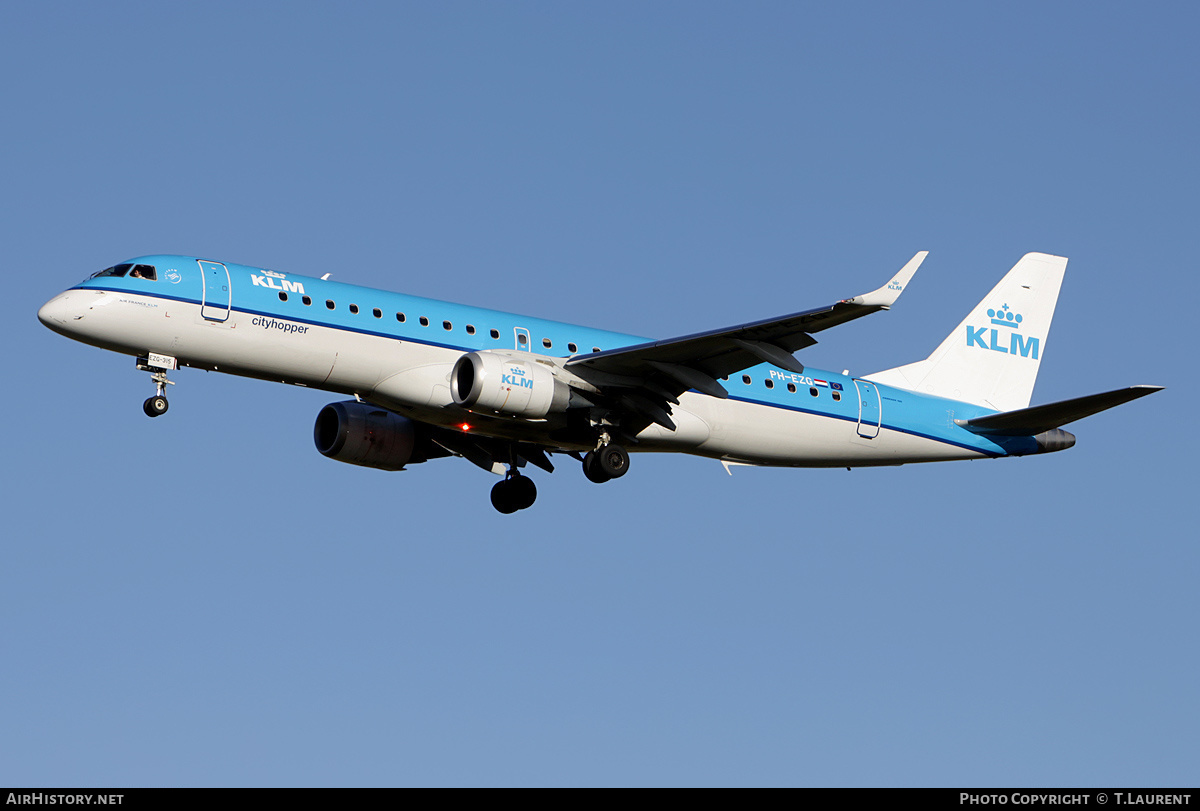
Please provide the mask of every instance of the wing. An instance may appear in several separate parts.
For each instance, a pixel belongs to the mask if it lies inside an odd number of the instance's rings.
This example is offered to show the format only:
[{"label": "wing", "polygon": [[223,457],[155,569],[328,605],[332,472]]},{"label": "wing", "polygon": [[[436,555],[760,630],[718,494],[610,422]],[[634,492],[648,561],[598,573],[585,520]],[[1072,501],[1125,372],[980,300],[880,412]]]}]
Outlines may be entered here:
[{"label": "wing", "polygon": [[669,420],[670,404],[678,404],[678,395],[692,389],[722,399],[729,395],[718,379],[765,362],[799,374],[805,367],[791,354],[817,342],[811,334],[891,307],[928,254],[924,251],[917,253],[888,283],[877,290],[824,307],[779,317],[691,335],[573,357],[566,362],[566,369],[619,400],[622,408],[673,430],[675,425]]}]

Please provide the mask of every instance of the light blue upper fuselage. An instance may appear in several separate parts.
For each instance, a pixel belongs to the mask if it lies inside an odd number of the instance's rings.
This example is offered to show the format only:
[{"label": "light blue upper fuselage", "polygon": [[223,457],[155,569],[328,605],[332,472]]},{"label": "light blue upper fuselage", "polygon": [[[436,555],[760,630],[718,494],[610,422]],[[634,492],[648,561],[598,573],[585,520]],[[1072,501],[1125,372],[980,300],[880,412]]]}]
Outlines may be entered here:
[{"label": "light blue upper fuselage", "polygon": [[[564,323],[293,274],[286,274],[223,262],[229,273],[229,292],[205,284],[205,274],[195,257],[153,254],[128,261],[132,264],[151,265],[157,269],[156,281],[128,276],[93,276],[75,288],[128,292],[222,309],[227,305],[235,311],[265,318],[263,329],[271,329],[281,322],[318,326],[462,351],[526,349],[544,355],[562,357],[646,343],[650,339]],[[953,422],[996,412],[992,409],[872,383],[878,388],[882,414],[881,427],[992,456],[1019,455],[1039,452],[1032,437],[999,437],[978,435]],[[730,376],[725,383],[730,399],[857,423],[859,419],[859,400],[854,377],[808,367],[801,376],[764,363]],[[518,343],[522,334],[529,343]],[[840,400],[833,396],[840,386]]]}]

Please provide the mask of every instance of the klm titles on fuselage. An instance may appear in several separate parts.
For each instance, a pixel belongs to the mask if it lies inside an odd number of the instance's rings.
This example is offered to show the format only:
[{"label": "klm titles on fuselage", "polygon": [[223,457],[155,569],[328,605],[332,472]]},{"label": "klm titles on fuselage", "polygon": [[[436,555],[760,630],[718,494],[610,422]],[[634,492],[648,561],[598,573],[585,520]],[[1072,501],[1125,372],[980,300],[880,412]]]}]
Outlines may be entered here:
[{"label": "klm titles on fuselage", "polygon": [[[967,347],[974,346],[990,350],[1038,360],[1040,339],[1032,336],[1027,337],[1017,332],[1023,319],[1021,315],[1012,312],[1006,303],[999,309],[988,309],[987,314],[994,326],[992,328],[967,326]],[[1010,330],[1007,346],[1001,335],[1005,334],[1006,330]]]},{"label": "klm titles on fuselage", "polygon": [[263,275],[251,274],[251,280],[253,285],[260,286],[284,292],[293,292],[303,295],[305,291],[302,283],[298,282],[291,282],[286,279],[283,274],[279,274],[271,271],[263,271]]}]

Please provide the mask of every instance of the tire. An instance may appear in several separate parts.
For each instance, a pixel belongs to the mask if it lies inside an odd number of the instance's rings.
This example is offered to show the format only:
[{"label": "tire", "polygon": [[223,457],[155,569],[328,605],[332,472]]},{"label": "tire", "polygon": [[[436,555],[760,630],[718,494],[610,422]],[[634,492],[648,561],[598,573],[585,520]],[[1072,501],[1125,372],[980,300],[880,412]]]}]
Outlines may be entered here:
[{"label": "tire", "polygon": [[168,411],[169,403],[165,397],[156,395],[147,399],[143,405],[143,409],[146,414],[151,417],[155,417],[160,416]]},{"label": "tire", "polygon": [[598,456],[595,452],[589,452],[584,456],[583,466],[583,470],[586,477],[591,481],[598,484],[602,484],[609,481],[612,477],[607,474],[601,469]]},{"label": "tire", "polygon": [[509,480],[504,480],[497,483],[491,490],[491,502],[494,508],[499,512],[503,514],[511,514],[516,512],[519,508],[515,498],[515,494]]},{"label": "tire", "polygon": [[613,444],[602,447],[598,454],[598,468],[611,479],[620,478],[629,470],[629,456],[623,447]]},{"label": "tire", "polygon": [[537,489],[533,480],[525,476],[515,476],[508,481],[512,497],[519,510],[531,507],[537,498]]}]

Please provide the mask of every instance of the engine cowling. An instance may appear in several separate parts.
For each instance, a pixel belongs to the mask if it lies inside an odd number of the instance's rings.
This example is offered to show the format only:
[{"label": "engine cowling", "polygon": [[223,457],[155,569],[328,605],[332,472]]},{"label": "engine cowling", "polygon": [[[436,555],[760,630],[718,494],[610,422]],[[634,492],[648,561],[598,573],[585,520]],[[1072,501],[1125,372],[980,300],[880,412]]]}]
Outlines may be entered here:
[{"label": "engine cowling", "polygon": [[456,362],[451,374],[451,393],[455,403],[465,408],[478,409],[538,420],[553,412],[565,411],[570,400],[570,387],[555,377],[551,369],[532,360],[484,351],[465,354]]},{"label": "engine cowling", "polygon": [[329,458],[352,464],[392,471],[401,470],[407,463],[425,461],[414,454],[417,443],[417,426],[413,421],[381,408],[354,401],[327,404],[319,413],[314,426],[314,441],[318,451]]}]

